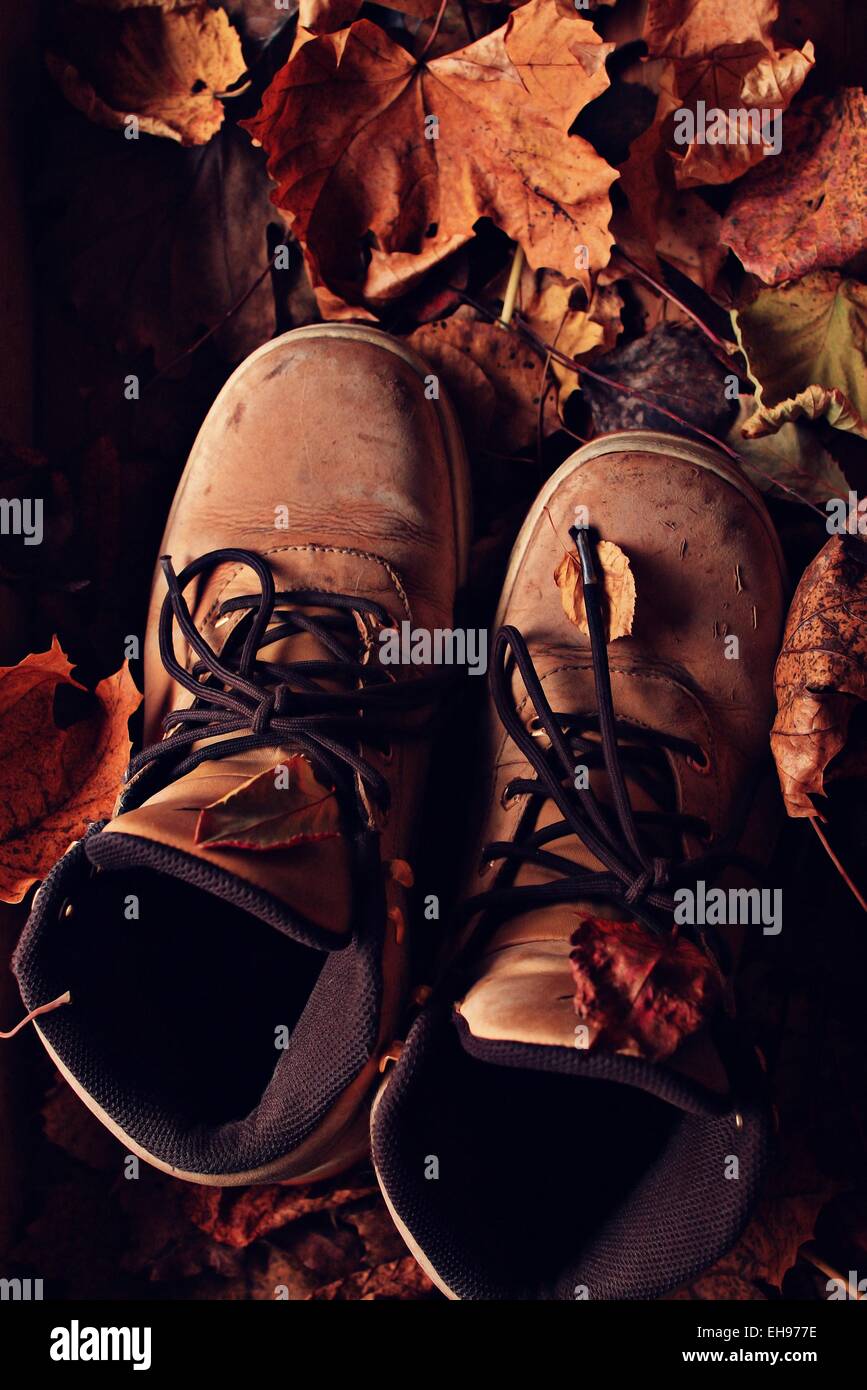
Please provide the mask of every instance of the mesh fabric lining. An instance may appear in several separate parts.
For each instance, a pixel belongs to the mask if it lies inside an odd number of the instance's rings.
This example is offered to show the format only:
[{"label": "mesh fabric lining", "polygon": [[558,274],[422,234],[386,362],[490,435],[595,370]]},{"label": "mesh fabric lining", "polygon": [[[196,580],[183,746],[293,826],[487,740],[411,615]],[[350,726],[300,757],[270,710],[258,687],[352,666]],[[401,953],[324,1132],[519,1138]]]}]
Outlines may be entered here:
[{"label": "mesh fabric lining", "polygon": [[[379,972],[382,926],[367,921],[342,949],[328,953],[307,1005],[258,1105],[243,1119],[216,1126],[188,1123],[145,1088],[131,1088],[124,1074],[122,1044],[110,1054],[93,1046],[86,1019],[76,1015],[75,1002],[40,1019],[40,1027],[50,1045],[86,1092],[132,1140],[158,1159],[184,1171],[211,1175],[247,1172],[286,1155],[311,1135],[333,1104],[365,1065],[375,1044],[381,999]],[[28,1010],[58,996],[68,985],[57,975],[50,946],[65,900],[85,891],[91,869],[86,848],[102,827],[98,824],[59,861],[41,888],[12,963]],[[239,906],[246,909],[245,886],[240,884]],[[382,911],[370,911],[369,916],[381,925]]]},{"label": "mesh fabric lining", "polygon": [[[648,1090],[636,1093],[634,1059],[609,1056],[595,1074],[587,1069],[588,1055],[569,1049],[472,1040],[475,1057],[468,1056],[443,1004],[430,1005],[415,1023],[373,1115],[373,1154],[380,1180],[396,1214],[446,1285],[461,1299],[575,1299],[582,1286],[590,1299],[655,1299],[689,1281],[732,1246],[749,1218],[767,1161],[770,1129],[765,1105],[757,1097],[760,1077],[744,1075],[738,1106],[744,1128],[737,1129],[733,1111],[719,1115],[710,1103],[703,1114],[678,1080],[647,1079]],[[630,1147],[635,1150],[635,1180],[605,1210],[606,1165],[620,1163],[629,1178]],[[531,1096],[545,1084],[559,1106],[545,1130]],[[504,1109],[515,1109],[510,1142],[507,1118],[485,1111],[486,1091],[496,1091]],[[476,1194],[468,1204],[460,1194],[466,1171],[475,1172]],[[425,1178],[425,1164],[434,1154],[440,1158],[440,1178]],[[635,1129],[616,1131],[615,1115],[635,1115]],[[724,1178],[728,1156],[739,1159],[738,1179]],[[690,1100],[692,1112],[668,1104],[676,1097]],[[534,1212],[551,1233],[533,1228]],[[551,1267],[545,1266],[546,1247],[556,1254]],[[582,1232],[569,1249],[571,1229]],[[566,1152],[555,1146],[567,1134]],[[560,1189],[551,1193],[559,1169]]]}]

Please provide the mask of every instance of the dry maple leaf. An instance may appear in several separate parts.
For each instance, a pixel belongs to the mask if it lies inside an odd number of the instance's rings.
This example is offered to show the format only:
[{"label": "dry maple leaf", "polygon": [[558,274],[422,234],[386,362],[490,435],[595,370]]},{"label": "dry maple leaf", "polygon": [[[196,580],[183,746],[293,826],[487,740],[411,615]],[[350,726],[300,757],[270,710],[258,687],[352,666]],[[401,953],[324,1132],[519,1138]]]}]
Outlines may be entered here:
[{"label": "dry maple leaf", "polygon": [[287,214],[294,233],[305,245],[314,285],[324,285],[349,303],[384,303],[403,292],[425,270],[467,242],[478,219],[487,217],[523,248],[530,266],[552,268],[573,277],[585,246],[591,268],[606,265],[611,247],[609,187],[616,174],[585,140],[567,135],[576,114],[608,86],[605,61],[609,48],[565,0],[531,0],[501,28],[465,48],[427,62],[416,60],[368,20],[306,42],[272,81],[257,117],[242,124],[266,149],[276,188],[273,201]]},{"label": "dry maple leaf", "polygon": [[628,159],[620,167],[620,186],[629,204],[617,208],[612,224],[617,244],[645,270],[661,280],[666,277],[659,261],[667,262],[713,296],[727,253],[720,241],[721,216],[696,192],[678,190],[670,158],[661,141],[658,126],[653,126],[632,143]]},{"label": "dry maple leaf", "polygon": [[130,750],[127,722],[140,700],[125,663],[115,675],[100,682],[90,700],[92,707],[79,719],[65,727],[55,723],[55,713],[65,692],[80,692],[66,698],[87,700],[83,687],[70,677],[72,668],[55,637],[49,651],[30,655],[15,667],[0,668],[0,779],[5,793],[0,812],[0,899],[19,903],[30,886],[42,878],[89,823],[110,815]]},{"label": "dry maple leaf", "polygon": [[98,124],[123,129],[129,116],[135,116],[141,131],[189,145],[206,143],[220,127],[225,113],[218,96],[239,79],[245,69],[239,36],[222,10],[211,9],[205,0],[162,0],[158,3],[132,3],[128,0],[76,1],[62,25],[60,36],[46,55],[47,67],[69,102]]},{"label": "dry maple leaf", "polygon": [[758,407],[754,414],[743,424],[742,433],[745,438],[756,438],[775,433],[785,424],[803,417],[811,420],[826,418],[829,424],[838,429],[854,433],[867,439],[867,424],[841,390],[813,385],[773,407]]},{"label": "dry maple leaf", "polygon": [[[545,379],[544,361],[514,333],[497,324],[476,320],[459,312],[447,319],[422,326],[407,339],[440,377],[448,393],[453,399],[473,445],[497,452],[516,453],[536,441],[540,405]],[[546,433],[559,427],[553,400],[548,397],[542,428]]]},{"label": "dry maple leaf", "polygon": [[[316,34],[333,32],[349,24],[356,19],[362,7],[363,0],[299,0],[299,25]],[[439,8],[439,0],[382,0],[383,7],[421,19],[432,18]]]},{"label": "dry maple leaf", "polygon": [[661,938],[634,921],[620,922],[589,918],[583,920],[571,937],[570,963],[575,986],[574,1005],[577,1019],[588,1026],[592,1046],[609,1046],[619,1053],[657,1060],[670,1056],[685,1038],[696,1032],[707,1020],[720,997],[720,976],[710,960],[694,945],[686,940]]},{"label": "dry maple leaf", "polygon": [[827,784],[845,771],[845,763],[830,766],[845,750],[853,714],[867,699],[867,542],[858,535],[833,535],[804,572],[791,604],[774,678],[778,710],[771,736],[771,745],[788,814],[793,817],[815,817],[820,814],[811,797],[824,794]]},{"label": "dry maple leaf", "polygon": [[867,286],[827,271],[817,271],[792,284],[761,290],[752,301],[731,315],[738,341],[747,359],[749,375],[756,385],[760,405],[773,407],[814,385],[841,391],[862,418],[867,417]]},{"label": "dry maple leaf", "polygon": [[673,159],[679,188],[730,182],[764,159],[763,144],[739,139],[715,144],[694,142],[683,147],[673,141],[673,112],[684,107],[695,111],[700,100],[708,109],[784,112],[804,82],[813,64],[813,45],[807,41],[802,49],[777,47],[770,33],[778,12],[777,0],[731,0],[724,5],[715,0],[649,0],[644,30],[650,58],[665,62],[659,81],[660,92],[654,127],[659,142]]},{"label": "dry maple leaf", "polygon": [[317,781],[311,763],[300,754],[293,754],[278,764],[250,778],[212,804],[201,809],[196,825],[195,843],[211,848],[227,847],[259,851],[277,850],[337,837],[340,833],[339,812],[334,789],[325,788]]},{"label": "dry maple leaf", "polygon": [[[588,361],[614,347],[622,330],[621,313],[623,301],[614,283],[601,283],[595,276],[589,299],[583,285],[550,270],[534,271],[525,264],[522,270],[515,307],[521,319],[538,339],[575,360]],[[560,412],[571,394],[579,388],[578,372],[556,361],[551,361],[550,368],[557,385],[557,407]],[[503,298],[509,272],[504,272],[503,276],[489,288]]]},{"label": "dry maple leaf", "polygon": [[867,149],[867,99],[861,89],[846,89],[829,98],[815,98],[787,116],[785,124],[785,159],[768,159],[740,183],[721,226],[721,240],[735,251],[745,268],[770,286],[802,277],[810,271],[841,266],[867,248],[867,194],[863,172]]},{"label": "dry maple leaf", "polygon": [[[603,579],[603,604],[609,642],[631,633],[634,616],[636,595],[635,584],[628,557],[618,546],[611,542],[602,540],[596,546],[598,567]],[[589,635],[584,599],[580,562],[576,554],[566,551],[553,574],[559,591],[564,612],[583,634]]]}]

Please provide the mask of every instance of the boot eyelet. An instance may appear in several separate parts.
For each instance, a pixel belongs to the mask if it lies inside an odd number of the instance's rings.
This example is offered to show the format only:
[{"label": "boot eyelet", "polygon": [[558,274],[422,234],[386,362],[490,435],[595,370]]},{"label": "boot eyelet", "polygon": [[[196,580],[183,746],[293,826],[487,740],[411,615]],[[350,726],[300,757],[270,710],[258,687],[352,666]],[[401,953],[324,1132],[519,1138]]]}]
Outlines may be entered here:
[{"label": "boot eyelet", "polygon": [[514,793],[510,791],[511,784],[507,783],[503,790],[500,799],[500,807],[507,810],[516,802],[520,799],[520,793]]},{"label": "boot eyelet", "polygon": [[479,877],[484,877],[488,875],[494,867],[494,861],[483,856],[482,857],[479,862],[477,873]]},{"label": "boot eyelet", "polygon": [[528,723],[527,728],[532,738],[539,738],[546,737],[546,731],[538,716],[534,715]]},{"label": "boot eyelet", "polygon": [[711,760],[709,755],[704,748],[700,749],[702,761],[700,762],[691,756],[687,756],[685,760],[688,767],[699,775],[705,776],[709,774],[711,770]]}]

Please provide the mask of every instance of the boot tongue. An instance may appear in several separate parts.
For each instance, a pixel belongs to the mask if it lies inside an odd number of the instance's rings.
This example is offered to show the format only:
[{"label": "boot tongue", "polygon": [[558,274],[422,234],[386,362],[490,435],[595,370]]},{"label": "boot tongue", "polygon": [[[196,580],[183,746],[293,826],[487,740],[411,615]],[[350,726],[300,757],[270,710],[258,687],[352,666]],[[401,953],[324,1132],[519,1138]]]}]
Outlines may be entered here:
[{"label": "boot tongue", "polygon": [[[475,971],[475,977],[457,1008],[471,1039],[485,1039],[573,1049],[589,1045],[588,1056],[593,1056],[594,1037],[577,1032],[580,1022],[575,1006],[575,982],[571,964],[572,936],[585,918],[615,922],[631,921],[631,913],[622,906],[601,899],[541,906],[507,920],[493,933]],[[561,653],[549,653],[545,661],[536,661],[552,709],[562,713],[596,710],[591,669],[576,670],[574,653],[570,654],[569,669],[564,669]],[[725,1095],[729,1086],[727,1074],[705,1029],[684,1041],[664,1065],[712,1092]],[[611,670],[618,718],[629,722],[632,705],[646,698],[633,682],[651,679],[659,686],[658,673],[635,668],[623,673]],[[605,867],[578,837],[568,831],[561,839],[548,842],[543,848],[584,868],[601,872]],[[676,728],[685,738],[690,736],[689,725],[669,722],[676,712],[682,717],[685,692],[673,685],[660,691],[660,728]],[[682,853],[676,834],[655,823],[641,828],[642,838],[652,854],[672,856]],[[664,809],[627,770],[626,782],[633,811],[659,811]],[[515,876],[515,885],[544,884],[562,877],[546,866],[524,864]],[[599,801],[609,808],[614,805],[608,776],[603,767],[589,769],[589,783]],[[541,829],[564,819],[558,807],[550,799],[542,804],[534,828]],[[640,1078],[643,1068],[639,1062],[631,1074]],[[553,668],[547,680],[543,673],[545,664]],[[655,1071],[653,1062],[643,1066]]]},{"label": "boot tongue", "polygon": [[148,867],[199,886],[238,905],[307,944],[321,948],[340,944],[351,929],[351,865],[349,847],[344,835],[299,843],[284,849],[249,849],[218,847],[197,842],[196,833],[200,813],[254,777],[281,765],[288,766],[293,753],[278,749],[257,749],[245,754],[202,763],[142,804],[109,822],[102,833],[87,840],[87,851],[92,863],[103,869],[127,870],[134,867]]}]

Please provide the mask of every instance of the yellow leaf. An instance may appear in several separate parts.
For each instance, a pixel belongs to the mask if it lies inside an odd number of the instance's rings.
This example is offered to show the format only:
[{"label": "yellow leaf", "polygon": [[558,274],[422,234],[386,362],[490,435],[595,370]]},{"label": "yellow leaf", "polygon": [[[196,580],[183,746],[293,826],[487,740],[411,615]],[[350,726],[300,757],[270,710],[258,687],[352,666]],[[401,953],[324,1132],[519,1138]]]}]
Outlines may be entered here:
[{"label": "yellow leaf", "polygon": [[[608,642],[631,634],[635,608],[636,593],[635,584],[628,557],[616,544],[602,540],[597,546],[597,561],[602,577]],[[560,591],[562,605],[566,615],[585,635],[589,635],[583,591],[580,563],[577,556],[566,552],[554,572],[554,579]]]}]

